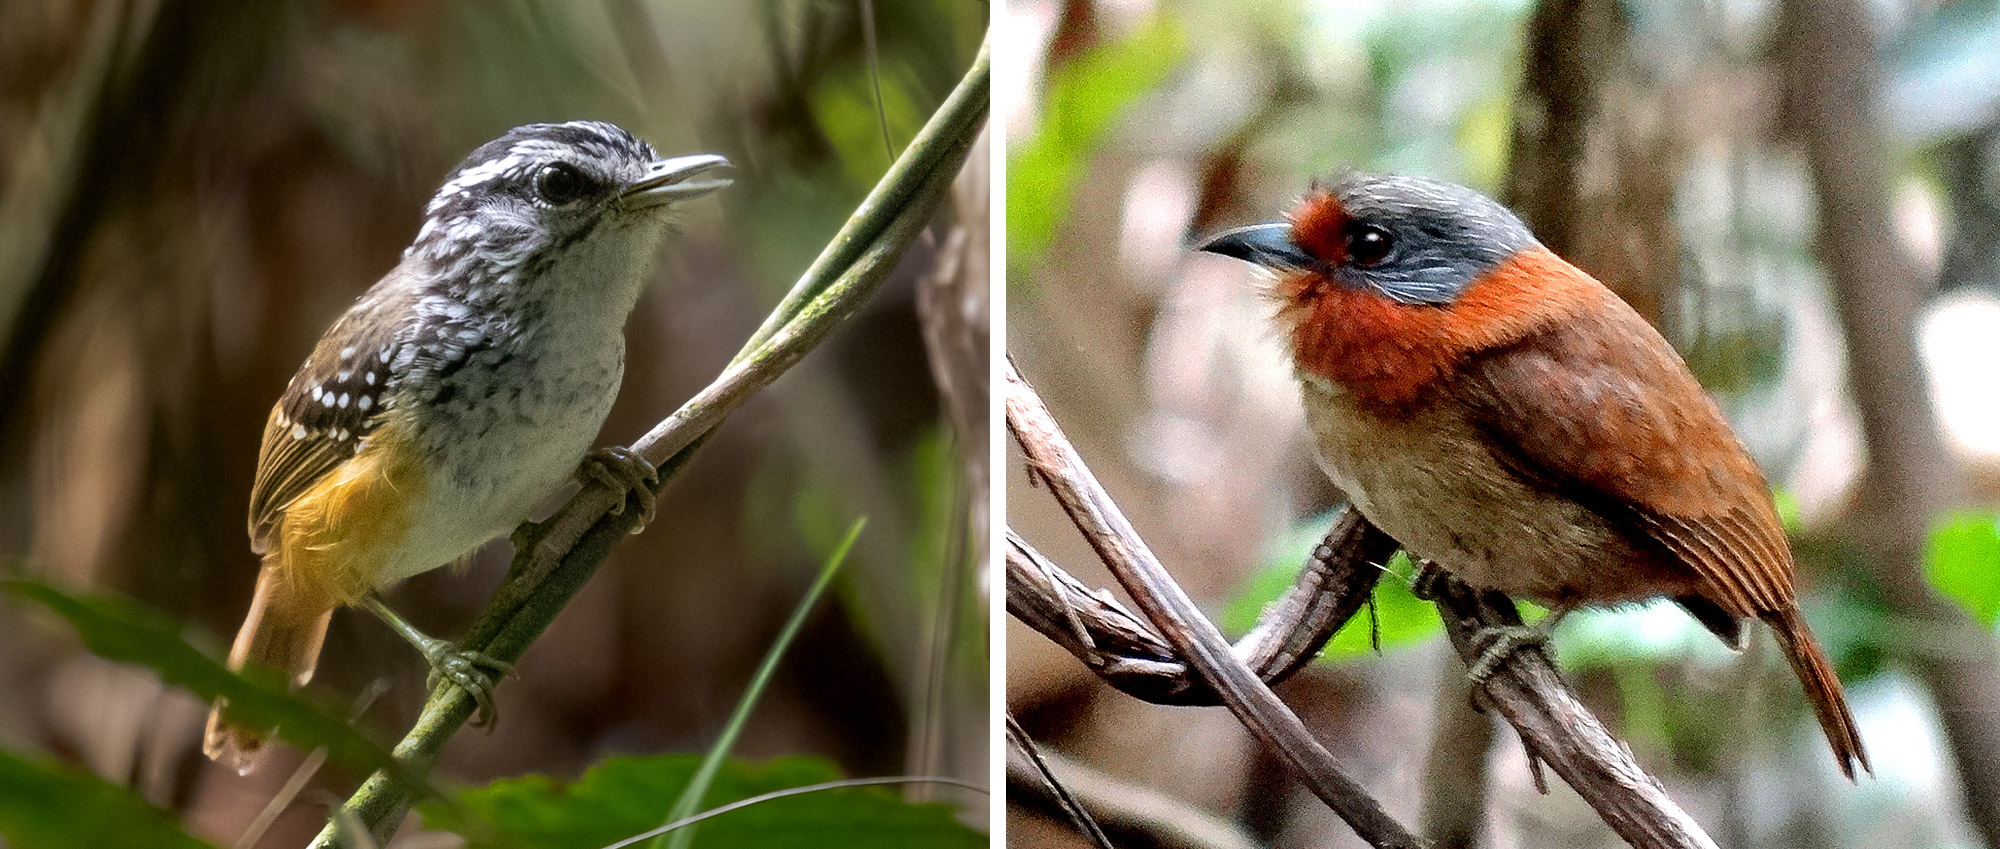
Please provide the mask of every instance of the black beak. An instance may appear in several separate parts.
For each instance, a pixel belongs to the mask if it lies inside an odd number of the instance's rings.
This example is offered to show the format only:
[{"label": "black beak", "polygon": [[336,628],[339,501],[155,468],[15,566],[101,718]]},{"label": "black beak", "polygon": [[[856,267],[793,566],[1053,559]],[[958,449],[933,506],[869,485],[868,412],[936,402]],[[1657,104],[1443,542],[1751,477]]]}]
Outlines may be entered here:
[{"label": "black beak", "polygon": [[1271,223],[1232,229],[1219,234],[1199,246],[1198,250],[1231,257],[1277,271],[1293,271],[1312,268],[1317,262],[1290,239],[1290,226],[1282,223]]}]

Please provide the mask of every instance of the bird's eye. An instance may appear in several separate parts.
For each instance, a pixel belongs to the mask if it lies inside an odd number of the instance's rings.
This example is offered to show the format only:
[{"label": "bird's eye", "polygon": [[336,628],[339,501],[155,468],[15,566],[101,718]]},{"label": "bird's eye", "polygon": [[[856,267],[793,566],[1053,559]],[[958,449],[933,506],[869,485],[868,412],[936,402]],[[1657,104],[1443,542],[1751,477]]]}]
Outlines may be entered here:
[{"label": "bird's eye", "polygon": [[1346,234],[1346,251],[1349,259],[1355,264],[1362,267],[1371,267],[1383,261],[1393,251],[1393,239],[1387,230],[1371,225],[1359,224],[1349,228]]},{"label": "bird's eye", "polygon": [[555,206],[563,206],[595,194],[602,186],[575,167],[565,163],[558,162],[544,166],[536,174],[534,182],[535,191],[543,201]]}]

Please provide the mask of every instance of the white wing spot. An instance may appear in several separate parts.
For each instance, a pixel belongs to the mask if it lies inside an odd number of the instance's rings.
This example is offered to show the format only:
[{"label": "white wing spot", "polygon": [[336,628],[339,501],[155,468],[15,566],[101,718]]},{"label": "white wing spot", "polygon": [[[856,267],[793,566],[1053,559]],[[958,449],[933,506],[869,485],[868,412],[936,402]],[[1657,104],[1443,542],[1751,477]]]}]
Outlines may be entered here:
[{"label": "white wing spot", "polygon": [[369,385],[374,385],[376,381],[376,377],[375,372],[371,371],[364,374],[364,380]]},{"label": "white wing spot", "polygon": [[350,401],[350,397],[348,393],[343,393],[338,396],[337,402],[337,406],[344,409],[349,406]]},{"label": "white wing spot", "polygon": [[384,345],[380,350],[379,354],[379,358],[383,363],[387,363],[391,360],[392,354],[392,346],[388,345]]},{"label": "white wing spot", "polygon": [[354,376],[354,369],[349,369],[340,373],[335,379],[340,381],[342,383],[346,383],[347,379]]},{"label": "white wing spot", "polygon": [[301,424],[294,424],[291,432],[293,440],[303,440],[307,435],[307,429]]},{"label": "white wing spot", "polygon": [[350,358],[356,353],[356,346],[349,346],[342,349],[339,353],[339,357],[342,359],[346,359]]},{"label": "white wing spot", "polygon": [[359,410],[364,411],[368,410],[372,405],[372,398],[367,395],[362,395],[357,400],[356,405]]}]

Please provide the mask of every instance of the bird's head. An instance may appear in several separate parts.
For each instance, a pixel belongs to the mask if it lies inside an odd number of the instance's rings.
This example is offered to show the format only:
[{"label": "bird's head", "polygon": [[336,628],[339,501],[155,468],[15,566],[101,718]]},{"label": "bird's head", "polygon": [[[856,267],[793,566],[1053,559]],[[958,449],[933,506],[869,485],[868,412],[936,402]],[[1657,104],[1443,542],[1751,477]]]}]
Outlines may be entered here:
[{"label": "bird's head", "polygon": [[724,157],[706,154],[661,158],[651,145],[619,127],[605,122],[577,121],[520,126],[474,150],[453,170],[426,208],[424,223],[406,255],[424,261],[439,278],[465,281],[474,286],[504,279],[523,286],[549,276],[553,285],[571,285],[576,276],[642,265],[670,225],[669,211],[679,203],[729,186],[730,180],[714,173],[730,165]]},{"label": "bird's head", "polygon": [[1469,355],[1520,340],[1546,322],[1565,320],[1607,289],[1542,246],[1518,217],[1490,198],[1465,187],[1421,177],[1347,174],[1311,190],[1285,221],[1224,231],[1199,249],[1251,262],[1276,273],[1273,296],[1279,303],[1278,319],[1298,368],[1330,380],[1361,399],[1394,406],[1410,403]]}]

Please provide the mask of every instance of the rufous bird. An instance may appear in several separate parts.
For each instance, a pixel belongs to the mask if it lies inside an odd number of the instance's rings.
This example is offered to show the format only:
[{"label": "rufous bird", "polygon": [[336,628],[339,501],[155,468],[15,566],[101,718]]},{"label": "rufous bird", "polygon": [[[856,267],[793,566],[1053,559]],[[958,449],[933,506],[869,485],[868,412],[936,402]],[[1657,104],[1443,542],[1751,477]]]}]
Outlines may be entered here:
[{"label": "rufous bird", "polygon": [[1286,221],[1221,233],[1201,248],[1275,271],[1276,323],[1288,347],[1320,465],[1358,511],[1412,553],[1473,587],[1536,600],[1552,610],[1539,627],[1499,633],[1473,668],[1480,682],[1519,644],[1540,641],[1571,609],[1671,598],[1732,647],[1741,649],[1744,620],[1768,624],[1801,684],[1844,775],[1869,765],[1839,680],[1799,610],[1794,563],[1767,482],[1718,409],[1664,337],[1602,283],[1545,248],[1514,213],[1471,189],[1422,177],[1350,174],[1310,191]]}]

